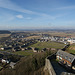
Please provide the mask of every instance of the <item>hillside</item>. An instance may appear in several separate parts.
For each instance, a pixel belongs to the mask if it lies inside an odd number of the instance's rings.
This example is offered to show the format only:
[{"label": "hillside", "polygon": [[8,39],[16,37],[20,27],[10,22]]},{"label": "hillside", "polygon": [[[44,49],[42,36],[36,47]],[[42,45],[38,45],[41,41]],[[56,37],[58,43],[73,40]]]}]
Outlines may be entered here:
[{"label": "hillside", "polygon": [[10,34],[11,32],[7,30],[0,30],[0,34]]},{"label": "hillside", "polygon": [[44,72],[45,59],[47,56],[52,54],[52,52],[50,51],[48,51],[44,53],[35,54],[28,57],[25,57],[21,58],[19,62],[16,63],[18,64],[16,64],[14,69],[8,69],[10,68],[3,69],[1,72],[0,70],[0,75],[48,75],[48,73],[46,72]]},{"label": "hillside", "polygon": [[72,44],[65,50],[70,53],[75,54],[75,44]]}]

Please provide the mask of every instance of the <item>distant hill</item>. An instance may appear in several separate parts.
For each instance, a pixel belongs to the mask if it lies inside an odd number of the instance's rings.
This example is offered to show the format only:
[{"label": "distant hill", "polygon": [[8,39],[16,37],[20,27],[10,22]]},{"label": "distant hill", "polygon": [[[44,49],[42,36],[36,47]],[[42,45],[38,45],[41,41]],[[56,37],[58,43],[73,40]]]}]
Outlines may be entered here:
[{"label": "distant hill", "polygon": [[11,32],[7,30],[0,30],[0,34],[10,34]]}]

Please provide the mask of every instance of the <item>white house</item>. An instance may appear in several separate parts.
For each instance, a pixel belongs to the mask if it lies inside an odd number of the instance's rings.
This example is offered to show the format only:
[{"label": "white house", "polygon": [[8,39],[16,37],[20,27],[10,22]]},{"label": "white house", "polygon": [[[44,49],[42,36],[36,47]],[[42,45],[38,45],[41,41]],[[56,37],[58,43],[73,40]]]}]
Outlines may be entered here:
[{"label": "white house", "polygon": [[75,43],[75,39],[68,39],[67,42],[69,42],[71,44]]},{"label": "white house", "polygon": [[9,63],[9,61],[4,59],[2,59],[2,63]]}]

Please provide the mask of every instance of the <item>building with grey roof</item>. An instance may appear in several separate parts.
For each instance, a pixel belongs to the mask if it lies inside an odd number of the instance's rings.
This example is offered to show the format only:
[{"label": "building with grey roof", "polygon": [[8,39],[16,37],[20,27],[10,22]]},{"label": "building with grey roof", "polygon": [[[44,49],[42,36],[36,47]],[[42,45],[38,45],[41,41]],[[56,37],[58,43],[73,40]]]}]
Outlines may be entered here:
[{"label": "building with grey roof", "polygon": [[58,50],[57,54],[56,52],[56,57],[59,62],[69,68],[75,70],[75,56],[67,52],[60,50]]}]

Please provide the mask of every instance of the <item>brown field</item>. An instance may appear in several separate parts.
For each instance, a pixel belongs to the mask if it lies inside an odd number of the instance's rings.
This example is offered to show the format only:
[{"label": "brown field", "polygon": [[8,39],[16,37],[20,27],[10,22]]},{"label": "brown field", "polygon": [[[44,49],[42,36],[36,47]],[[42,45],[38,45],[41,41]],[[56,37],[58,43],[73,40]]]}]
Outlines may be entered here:
[{"label": "brown field", "polygon": [[[48,34],[53,36],[57,36],[66,37],[75,37],[75,31],[33,31],[35,32],[31,31],[32,32],[27,31],[30,33],[35,34]],[[31,36],[26,38],[29,38],[27,39],[34,38],[39,38],[41,36]],[[26,30],[25,32],[27,32]]]},{"label": "brown field", "polygon": [[55,36],[67,37],[75,37],[75,33],[71,33],[59,32],[51,32],[48,34]]},{"label": "brown field", "polygon": [[7,37],[11,35],[9,34],[0,34],[0,38],[5,37]]},{"label": "brown field", "polygon": [[[41,32],[39,33],[48,34],[54,36],[67,37],[75,37],[75,32],[69,32],[71,31],[66,32],[62,32],[58,31],[60,32],[56,31],[49,31],[47,32]],[[37,32],[37,34],[38,34],[38,33]]]}]

